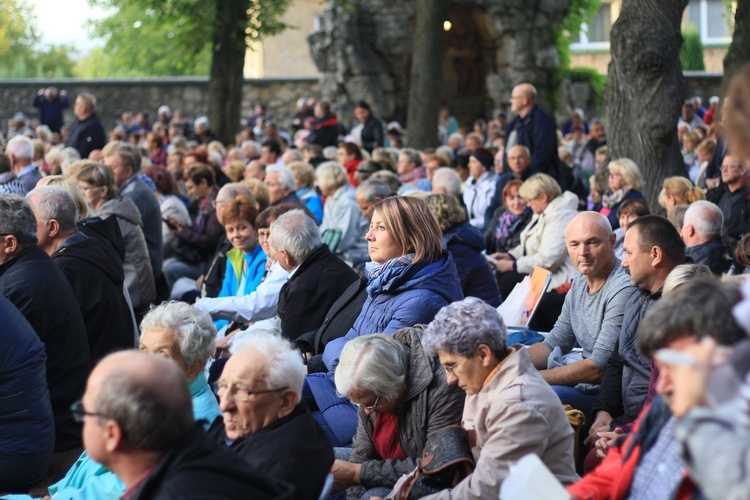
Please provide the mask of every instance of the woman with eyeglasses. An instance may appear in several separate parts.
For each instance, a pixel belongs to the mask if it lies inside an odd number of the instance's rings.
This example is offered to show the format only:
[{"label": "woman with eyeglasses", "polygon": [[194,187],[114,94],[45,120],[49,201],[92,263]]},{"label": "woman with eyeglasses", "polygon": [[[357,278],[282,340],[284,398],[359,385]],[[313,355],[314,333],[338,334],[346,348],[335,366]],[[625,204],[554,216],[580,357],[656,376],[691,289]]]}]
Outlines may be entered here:
[{"label": "woman with eyeglasses", "polygon": [[471,297],[443,308],[424,332],[422,344],[428,356],[437,355],[444,369],[447,383],[462,389],[467,394],[462,417],[462,425],[469,435],[476,466],[474,472],[450,490],[444,490],[431,498],[497,498],[503,481],[509,472],[509,467],[530,452],[537,455],[555,477],[565,485],[577,481],[574,456],[574,433],[559,398],[533,366],[524,346],[507,346],[507,328],[495,309],[476,298]]},{"label": "woman with eyeglasses", "polygon": [[414,470],[422,456],[428,435],[444,427],[460,423],[465,394],[459,388],[447,384],[441,366],[436,358],[427,357],[422,347],[422,328],[403,328],[390,336],[381,334],[362,336],[345,345],[335,377],[336,387],[339,393],[347,395],[358,408],[358,425],[352,448],[336,448],[337,459],[333,466],[335,492],[349,488],[348,497],[359,499],[366,490],[366,496],[386,496],[401,476]]},{"label": "woman with eyeglasses", "polygon": [[[185,302],[166,302],[150,311],[140,324],[141,334],[139,350],[170,359],[176,363],[184,373],[188,381],[192,399],[195,422],[200,422],[206,431],[221,414],[217,401],[204,375],[204,368],[214,349],[214,339],[216,332],[209,315],[198,311]],[[93,460],[84,452],[61,481],[49,487],[49,493],[53,498],[71,499],[117,500],[124,494],[125,487],[115,474]],[[90,415],[79,400],[71,409],[75,419],[82,421],[83,416]]]},{"label": "woman with eyeglasses", "polygon": [[135,311],[144,311],[156,298],[156,289],[146,242],[141,225],[140,213],[132,200],[119,195],[111,168],[97,163],[91,162],[78,173],[77,179],[78,185],[83,192],[86,200],[95,215],[105,218],[115,216],[124,240],[125,252],[123,264],[125,275],[125,282]]},{"label": "woman with eyeglasses", "polygon": [[[374,206],[370,225],[366,235],[371,262],[366,263],[365,274],[368,280],[367,298],[351,330],[343,337],[330,341],[324,349],[323,361],[330,372],[336,372],[340,354],[346,343],[354,338],[375,333],[391,334],[399,329],[429,323],[442,307],[463,297],[461,285],[453,259],[448,252],[442,249],[442,235],[437,222],[424,201],[413,197],[397,196],[378,201]],[[337,396],[333,381],[325,374],[312,374],[307,377],[310,392],[305,394],[308,404],[321,410],[330,428],[330,434],[335,445],[344,446],[349,443],[356,430],[356,413],[353,407]]]}]

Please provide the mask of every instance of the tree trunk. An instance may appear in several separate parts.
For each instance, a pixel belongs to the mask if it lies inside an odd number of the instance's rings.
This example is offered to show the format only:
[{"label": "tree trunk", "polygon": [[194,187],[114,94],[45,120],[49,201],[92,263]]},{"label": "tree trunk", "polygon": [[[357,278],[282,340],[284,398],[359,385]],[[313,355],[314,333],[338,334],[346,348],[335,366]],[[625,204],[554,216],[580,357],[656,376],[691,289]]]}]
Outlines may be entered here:
[{"label": "tree trunk", "polygon": [[438,123],[439,103],[442,91],[442,64],[445,41],[443,26],[447,14],[448,0],[416,0],[416,10],[415,29],[411,62],[408,108],[407,115],[408,142],[410,147],[421,149],[438,146]]},{"label": "tree trunk", "polygon": [[620,15],[611,30],[611,50],[612,60],[609,66],[605,97],[606,119],[608,127],[608,154],[611,159],[627,157],[638,163],[644,178],[643,193],[655,212],[660,211],[657,201],[664,177],[686,174],[677,138],[677,124],[683,100],[689,91],[680,66],[679,53],[682,42],[680,27],[681,19],[688,0],[623,0]]},{"label": "tree trunk", "polygon": [[722,86],[722,95],[726,92],[729,83],[732,77],[741,66],[750,61],[750,2],[744,1],[738,1],[736,6],[734,31],[731,44],[723,62],[724,68],[724,76]]},{"label": "tree trunk", "polygon": [[216,15],[213,33],[213,53],[209,85],[209,117],[212,128],[221,142],[225,144],[233,143],[235,134],[240,128],[240,123],[244,64],[246,47],[246,30],[249,23],[248,16],[249,0],[216,0]]}]

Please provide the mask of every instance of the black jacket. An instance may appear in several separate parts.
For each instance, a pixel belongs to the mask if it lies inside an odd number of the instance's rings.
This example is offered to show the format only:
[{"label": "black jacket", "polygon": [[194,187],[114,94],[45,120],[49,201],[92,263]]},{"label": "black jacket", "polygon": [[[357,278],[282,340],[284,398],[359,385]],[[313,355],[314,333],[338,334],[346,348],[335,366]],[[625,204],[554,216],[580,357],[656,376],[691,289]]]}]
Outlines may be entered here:
[{"label": "black jacket", "polygon": [[81,158],[87,158],[92,151],[103,148],[107,141],[107,133],[100,119],[96,114],[93,114],[82,121],[77,119],[72,123],[69,129],[68,139],[66,142],[66,147],[72,147],[79,151]]},{"label": "black jacket", "polygon": [[45,346],[47,356],[46,375],[55,422],[56,438],[55,451],[65,451],[81,445],[81,426],[74,421],[69,406],[82,396],[91,366],[91,360],[85,326],[78,303],[68,280],[43,250],[35,245],[21,251],[18,255],[0,265],[0,292],[14,304],[29,322]]},{"label": "black jacket", "polygon": [[290,340],[295,340],[301,335],[321,326],[331,306],[358,277],[356,273],[340,259],[331,253],[326,245],[322,244],[300,265],[294,274],[282,287],[279,295],[278,314],[281,320],[282,334]]},{"label": "black jacket", "polygon": [[221,237],[217,245],[217,249],[205,270],[202,288],[205,292],[205,296],[214,298],[217,297],[222,287],[224,277],[226,269],[226,253],[233,248],[224,233]]},{"label": "black jacket", "polygon": [[706,195],[707,200],[717,205],[722,211],[724,218],[724,225],[730,239],[730,246],[734,246],[742,237],[746,233],[750,232],[750,190],[745,185],[733,192],[730,191],[726,184],[722,183],[719,186],[708,191]]},{"label": "black jacket", "polygon": [[[295,488],[297,500],[314,500],[318,498],[334,460],[333,446],[325,431],[315,420],[305,404],[300,402],[289,415],[258,431],[235,440],[229,447],[255,469],[270,478],[292,484]],[[209,437],[220,443],[225,443],[226,437],[223,420],[217,419],[208,432]]]},{"label": "black jacket", "polygon": [[381,120],[375,117],[370,116],[363,126],[360,136],[362,148],[371,153],[375,148],[384,146],[385,138],[385,128]]},{"label": "black jacket", "polygon": [[357,281],[353,282],[334,303],[328,311],[320,328],[308,332],[298,337],[295,343],[303,352],[314,352],[308,363],[308,373],[327,372],[328,370],[322,360],[322,354],[326,346],[331,340],[342,337],[348,333],[362,310],[363,305],[367,297],[366,289],[367,281],[364,277],[360,277]]},{"label": "black jacket", "polygon": [[703,264],[709,267],[709,268],[714,275],[720,276],[728,271],[732,264],[732,260],[728,253],[726,248],[719,239],[714,239],[707,242],[686,248],[686,255],[694,264]]},{"label": "black jacket", "polygon": [[[124,274],[123,265],[124,246],[116,218],[112,217],[103,220],[97,217],[81,221],[78,225],[80,231],[66,238],[56,252],[52,254],[52,260],[68,279],[80,307],[87,334],[92,360],[95,363],[109,353],[119,350],[131,349],[135,348],[135,326],[130,308],[123,293]],[[122,250],[118,254],[117,245]]]},{"label": "black jacket", "polygon": [[[557,151],[557,138],[555,121],[550,116],[535,104],[528,114],[523,118],[517,115],[509,122],[505,130],[505,136],[506,140],[510,137],[512,132],[516,131],[516,144],[528,147],[532,156],[530,167],[534,173],[546,173],[559,182],[561,181],[559,157]],[[507,164],[507,151],[504,160],[504,172],[511,172]]]},{"label": "black jacket", "polygon": [[468,222],[463,222],[447,230],[443,236],[443,247],[449,251],[453,257],[461,284],[462,292],[465,297],[473,296],[481,299],[493,307],[499,306],[502,301],[498,284],[486,258],[481,254],[485,247],[485,243],[482,233]]},{"label": "black jacket", "polygon": [[266,477],[251,467],[241,458],[224,447],[220,446],[207,437],[200,426],[196,426],[163,457],[154,470],[133,495],[132,500],[171,499],[294,499],[292,486]]}]

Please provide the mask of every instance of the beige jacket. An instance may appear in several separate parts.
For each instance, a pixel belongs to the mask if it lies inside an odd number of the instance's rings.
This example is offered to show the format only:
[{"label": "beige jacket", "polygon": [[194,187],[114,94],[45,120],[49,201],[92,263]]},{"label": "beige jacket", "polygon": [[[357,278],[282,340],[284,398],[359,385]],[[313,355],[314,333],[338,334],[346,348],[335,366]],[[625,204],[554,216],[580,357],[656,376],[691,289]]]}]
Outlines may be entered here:
[{"label": "beige jacket", "polygon": [[516,259],[517,272],[521,273],[530,274],[537,265],[553,273],[550,288],[554,288],[569,282],[578,274],[576,269],[568,255],[565,239],[566,226],[577,213],[578,199],[576,195],[567,191],[551,201],[541,214],[535,214],[520,236],[520,244],[508,252]]},{"label": "beige jacket", "polygon": [[535,453],[558,479],[565,485],[578,481],[574,461],[574,433],[559,398],[532,365],[525,349],[518,345],[490,381],[478,394],[467,396],[464,409],[462,425],[477,442],[472,449],[476,463],[475,471],[454,488],[428,497],[434,499],[498,498],[501,484],[507,475],[510,466],[529,453]]}]

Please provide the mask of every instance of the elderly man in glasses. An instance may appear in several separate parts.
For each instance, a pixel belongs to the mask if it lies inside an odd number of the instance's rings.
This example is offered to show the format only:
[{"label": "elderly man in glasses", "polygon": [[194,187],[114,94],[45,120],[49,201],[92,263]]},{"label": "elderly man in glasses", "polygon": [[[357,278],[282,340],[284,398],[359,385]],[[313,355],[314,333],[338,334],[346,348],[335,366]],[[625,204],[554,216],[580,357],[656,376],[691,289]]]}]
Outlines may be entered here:
[{"label": "elderly man in glasses", "polygon": [[318,498],[334,460],[333,447],[326,433],[314,419],[305,404],[301,402],[301,393],[306,372],[301,355],[287,339],[266,332],[258,331],[235,342],[232,355],[227,362],[220,378],[213,386],[219,398],[223,420],[217,420],[209,431],[209,436],[222,444],[226,444],[265,476],[293,484],[297,500]]}]

